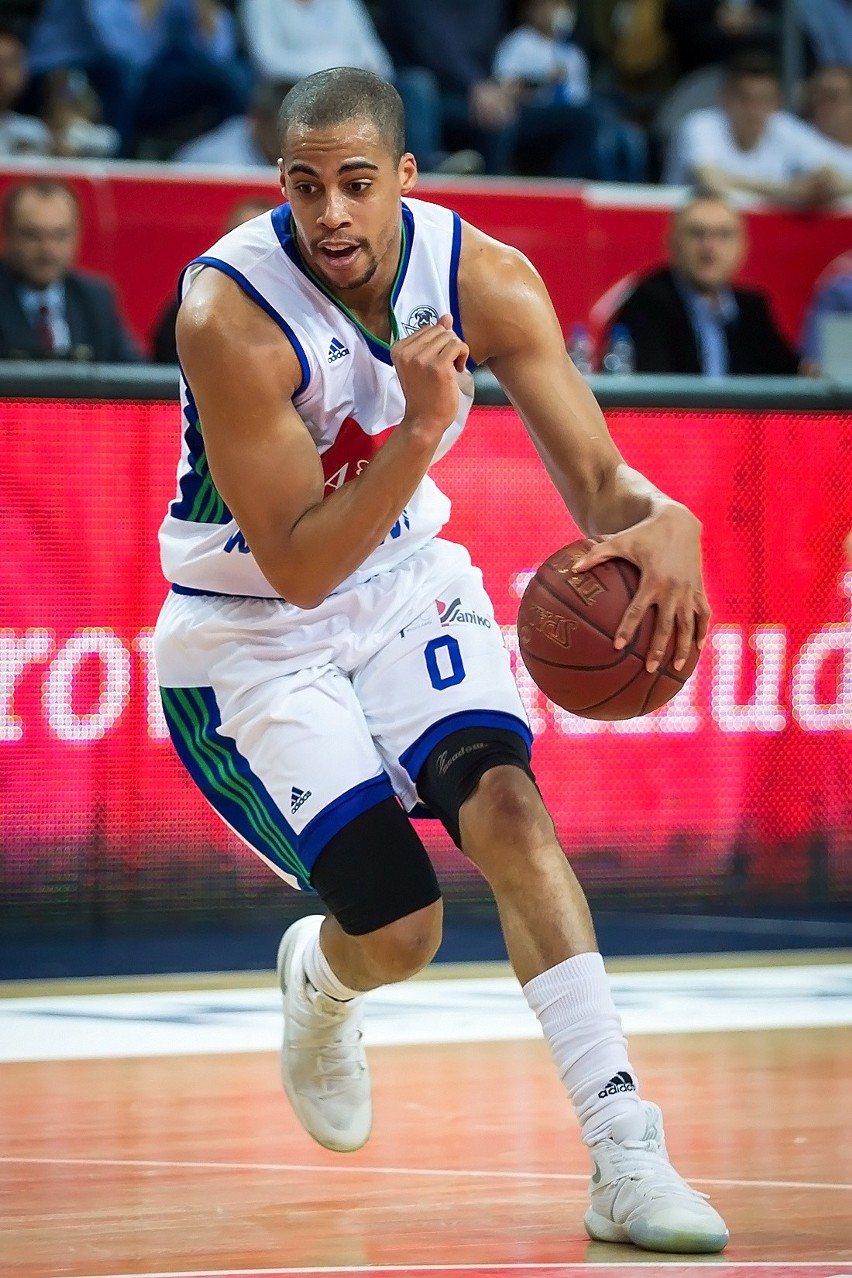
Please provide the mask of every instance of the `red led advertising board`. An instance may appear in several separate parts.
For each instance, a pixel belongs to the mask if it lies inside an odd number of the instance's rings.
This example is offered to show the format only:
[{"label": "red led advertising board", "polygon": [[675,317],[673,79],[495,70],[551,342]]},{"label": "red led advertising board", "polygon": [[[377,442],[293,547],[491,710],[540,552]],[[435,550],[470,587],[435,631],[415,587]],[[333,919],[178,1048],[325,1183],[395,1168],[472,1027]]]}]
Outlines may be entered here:
[{"label": "red led advertising board", "polygon": [[[744,840],[753,850],[750,874],[764,885],[801,883],[809,874],[806,847],[820,839],[835,887],[852,882],[852,572],[844,567],[842,540],[852,521],[852,427],[842,414],[618,410],[606,415],[626,459],[699,514],[704,526],[707,589],[713,609],[712,633],[696,673],[675,701],[654,716],[615,725],[573,718],[543,700],[516,657],[514,622],[520,595],[536,563],[577,534],[517,418],[509,409],[476,409],[461,440],[433,473],[455,504],[447,535],[464,542],[481,568],[513,658],[535,736],[534,767],[564,843],[588,878],[646,879],[657,874],[700,886],[727,873]],[[3,538],[0,611],[0,872],[17,880],[96,842],[105,873],[164,872],[198,858],[252,859],[193,789],[166,736],[151,658],[151,632],[164,592],[156,541],[157,526],[174,489],[181,416],[174,404],[24,402],[0,404],[4,458],[0,479]],[[424,832],[450,876],[463,872],[437,827]]]}]

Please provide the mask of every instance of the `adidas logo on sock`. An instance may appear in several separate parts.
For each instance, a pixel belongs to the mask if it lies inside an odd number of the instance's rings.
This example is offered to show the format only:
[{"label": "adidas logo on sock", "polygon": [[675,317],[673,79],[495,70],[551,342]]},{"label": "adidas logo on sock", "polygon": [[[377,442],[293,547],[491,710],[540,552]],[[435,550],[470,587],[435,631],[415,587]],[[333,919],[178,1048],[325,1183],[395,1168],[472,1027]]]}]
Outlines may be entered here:
[{"label": "adidas logo on sock", "polygon": [[628,1072],[624,1071],[619,1071],[616,1075],[612,1077],[606,1085],[598,1094],[598,1098],[604,1098],[626,1092],[636,1092],[636,1086],[634,1081]]},{"label": "adidas logo on sock", "polygon": [[311,797],[311,790],[303,790],[293,785],[291,790],[291,813],[297,812],[302,805]]},{"label": "adidas logo on sock", "polygon": [[328,362],[331,363],[336,361],[345,356],[350,354],[349,348],[337,337],[333,337],[330,344],[328,352]]}]

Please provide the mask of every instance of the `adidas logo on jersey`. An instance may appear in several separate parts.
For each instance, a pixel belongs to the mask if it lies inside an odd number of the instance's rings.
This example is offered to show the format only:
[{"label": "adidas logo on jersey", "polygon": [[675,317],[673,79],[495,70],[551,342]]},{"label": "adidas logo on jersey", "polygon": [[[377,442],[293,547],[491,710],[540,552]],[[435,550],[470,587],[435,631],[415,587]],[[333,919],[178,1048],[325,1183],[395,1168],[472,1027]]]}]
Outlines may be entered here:
[{"label": "adidas logo on jersey", "polygon": [[291,792],[291,814],[296,813],[300,808],[311,796],[311,790],[303,790],[293,785]]},{"label": "adidas logo on jersey", "polygon": [[599,1098],[603,1098],[626,1092],[636,1092],[636,1087],[634,1081],[628,1072],[624,1071],[619,1071],[616,1075],[612,1077],[606,1085],[598,1094]]},{"label": "adidas logo on jersey", "polygon": [[328,362],[332,363],[350,354],[349,348],[337,337],[333,337],[330,344],[328,352]]}]

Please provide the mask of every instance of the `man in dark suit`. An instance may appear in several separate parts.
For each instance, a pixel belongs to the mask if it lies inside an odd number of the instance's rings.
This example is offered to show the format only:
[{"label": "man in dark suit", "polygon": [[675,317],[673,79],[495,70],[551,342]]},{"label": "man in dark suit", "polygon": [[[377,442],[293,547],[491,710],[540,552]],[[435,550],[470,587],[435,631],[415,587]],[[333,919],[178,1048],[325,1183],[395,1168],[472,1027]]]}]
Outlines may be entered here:
[{"label": "man in dark suit", "polygon": [[97,277],[71,269],[79,239],[80,215],[76,197],[69,188],[54,180],[32,180],[10,188],[3,204],[4,255],[0,262],[0,359],[66,359],[109,362],[137,362],[141,357],[139,349],[122,322],[112,286]]},{"label": "man in dark suit", "polygon": [[763,293],[731,285],[747,252],[745,230],[740,213],[717,196],[696,196],[675,214],[670,233],[671,265],[652,272],[641,279],[616,314],[612,323],[627,326],[634,345],[635,371],[642,373],[700,374],[707,376],[750,375],[796,375],[801,359],[776,326]]}]

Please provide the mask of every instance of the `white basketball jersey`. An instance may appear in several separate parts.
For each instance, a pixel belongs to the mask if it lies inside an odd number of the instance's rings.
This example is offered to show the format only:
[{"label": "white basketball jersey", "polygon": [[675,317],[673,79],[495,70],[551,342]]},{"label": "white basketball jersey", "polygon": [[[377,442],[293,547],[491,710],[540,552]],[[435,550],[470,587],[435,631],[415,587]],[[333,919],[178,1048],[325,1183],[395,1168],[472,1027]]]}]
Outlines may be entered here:
[{"label": "white basketball jersey", "polygon": [[[404,415],[405,399],[390,356],[390,347],[369,333],[305,266],[297,248],[287,203],[229,232],[185,270],[181,286],[184,294],[195,274],[206,266],[223,270],[275,321],[297,351],[303,379],[292,401],[322,456],[326,495],[358,475]],[[204,451],[203,431],[190,388],[181,375],[181,399],[184,427],[177,492],[159,532],[164,575],[180,590],[274,598],[278,596],[258,567],[247,543],[213,483]],[[457,214],[423,201],[402,201],[402,254],[389,305],[400,338],[451,313],[456,333],[462,335],[456,287],[462,228]],[[449,516],[451,503],[427,474],[385,540],[338,590],[393,566],[437,535]],[[444,454],[461,433],[473,399],[473,379],[468,372],[461,379],[458,416],[443,436],[434,460]]]}]

